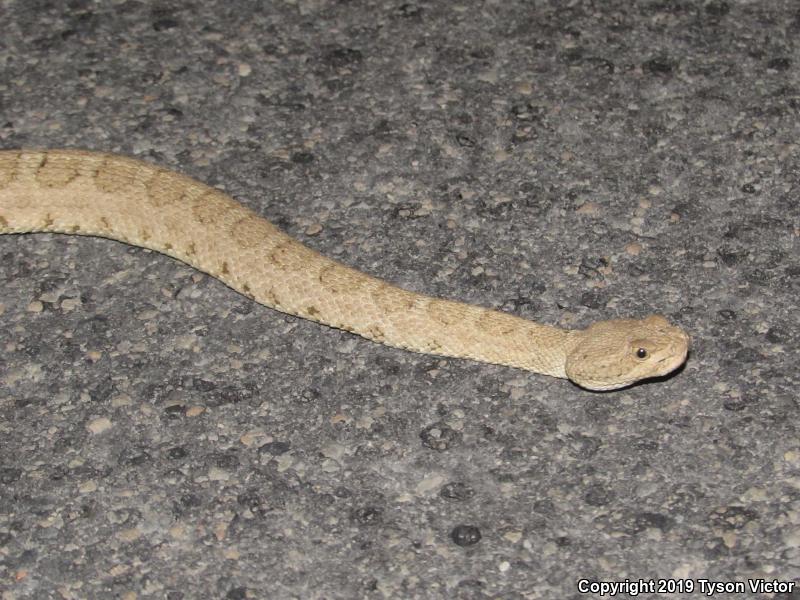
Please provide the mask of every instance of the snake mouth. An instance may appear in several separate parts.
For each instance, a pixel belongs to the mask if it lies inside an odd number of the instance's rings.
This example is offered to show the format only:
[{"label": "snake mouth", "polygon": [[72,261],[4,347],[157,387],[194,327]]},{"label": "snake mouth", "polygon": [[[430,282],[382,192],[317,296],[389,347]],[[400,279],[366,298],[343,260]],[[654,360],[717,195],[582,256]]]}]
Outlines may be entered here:
[{"label": "snake mouth", "polygon": [[688,347],[679,354],[663,358],[658,362],[656,371],[652,377],[662,377],[671,373],[683,365],[686,361],[688,357]]},{"label": "snake mouth", "polygon": [[632,376],[628,379],[608,381],[602,380],[593,380],[580,382],[573,381],[577,386],[592,392],[610,392],[643,384],[659,382],[669,379],[683,369],[689,354],[688,336],[684,335],[687,342],[682,348],[676,348],[653,365],[653,372],[646,375]]},{"label": "snake mouth", "polygon": [[672,360],[665,360],[666,364],[664,369],[662,375],[666,375],[674,371],[683,365],[687,361],[691,345],[691,340],[690,336],[681,330],[679,330],[683,344],[676,344],[672,353],[667,358],[672,358]]},{"label": "snake mouth", "polygon": [[636,378],[622,381],[617,380],[612,382],[602,381],[586,381],[579,383],[573,380],[570,380],[577,386],[591,392],[601,393],[610,392],[634,386],[644,380],[640,378]]}]

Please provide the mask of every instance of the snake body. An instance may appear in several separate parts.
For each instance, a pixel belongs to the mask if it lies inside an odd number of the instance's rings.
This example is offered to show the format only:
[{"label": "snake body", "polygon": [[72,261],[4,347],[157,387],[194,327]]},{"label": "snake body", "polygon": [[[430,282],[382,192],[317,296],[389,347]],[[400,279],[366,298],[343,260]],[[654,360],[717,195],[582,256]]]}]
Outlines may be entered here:
[{"label": "snake body", "polygon": [[268,307],[359,335],[382,344],[418,352],[511,366],[555,377],[568,378],[582,387],[599,391],[624,387],[641,379],[665,375],[685,362],[690,337],[660,316],[599,322],[583,330],[566,330],[473,305],[413,293],[339,263],[312,250],[222,192],[176,172],[127,157],[76,150],[0,151],[0,234],[44,232],[98,236],[152,249],[180,260],[216,278],[242,294]]}]

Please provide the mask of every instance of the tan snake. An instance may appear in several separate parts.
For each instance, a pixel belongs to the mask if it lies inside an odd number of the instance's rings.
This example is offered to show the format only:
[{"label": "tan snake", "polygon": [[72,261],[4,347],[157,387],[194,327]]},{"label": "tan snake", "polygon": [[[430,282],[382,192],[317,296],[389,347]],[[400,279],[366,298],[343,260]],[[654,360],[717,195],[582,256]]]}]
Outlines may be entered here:
[{"label": "tan snake", "polygon": [[589,390],[619,389],[642,379],[666,375],[685,362],[690,336],[661,316],[600,321],[583,330],[567,330],[526,320],[498,311],[410,292],[325,257],[292,238],[227,195],[190,178],[138,160],[108,154],[69,150],[0,151],[0,234],[47,232],[100,236],[159,251],[215,277],[242,294],[270,308],[345,330],[386,345],[428,354],[456,357],[510,366],[570,380]]}]

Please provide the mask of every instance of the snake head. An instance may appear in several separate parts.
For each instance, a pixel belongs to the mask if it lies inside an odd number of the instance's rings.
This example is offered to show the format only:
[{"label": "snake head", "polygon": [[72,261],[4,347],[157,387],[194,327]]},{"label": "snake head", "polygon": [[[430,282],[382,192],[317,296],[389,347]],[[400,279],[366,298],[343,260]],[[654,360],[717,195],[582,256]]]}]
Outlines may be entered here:
[{"label": "snake head", "polygon": [[568,377],[576,384],[589,390],[602,391],[622,388],[641,380],[665,375],[673,371],[686,361],[691,338],[681,329],[671,324],[662,316],[652,315],[642,319],[622,319],[597,322],[585,329],[570,332],[570,347],[568,351],[565,370]]}]

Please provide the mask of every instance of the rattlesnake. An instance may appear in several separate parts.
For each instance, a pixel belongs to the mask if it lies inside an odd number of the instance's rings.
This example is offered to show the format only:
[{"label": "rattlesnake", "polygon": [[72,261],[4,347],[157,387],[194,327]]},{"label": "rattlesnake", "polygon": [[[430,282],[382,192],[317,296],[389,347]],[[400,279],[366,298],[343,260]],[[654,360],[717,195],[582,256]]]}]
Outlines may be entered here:
[{"label": "rattlesnake", "polygon": [[0,234],[47,232],[100,236],[159,251],[211,275],[242,294],[270,308],[345,330],[386,345],[423,353],[469,359],[515,367],[570,380],[586,389],[607,390],[628,386],[638,380],[668,374],[685,362],[689,345],[688,335],[661,316],[600,321],[583,330],[567,330],[530,321],[498,311],[409,292],[325,257],[292,238],[222,192],[180,174],[130,158],[94,152],[67,150],[24,151],[0,151]]}]

